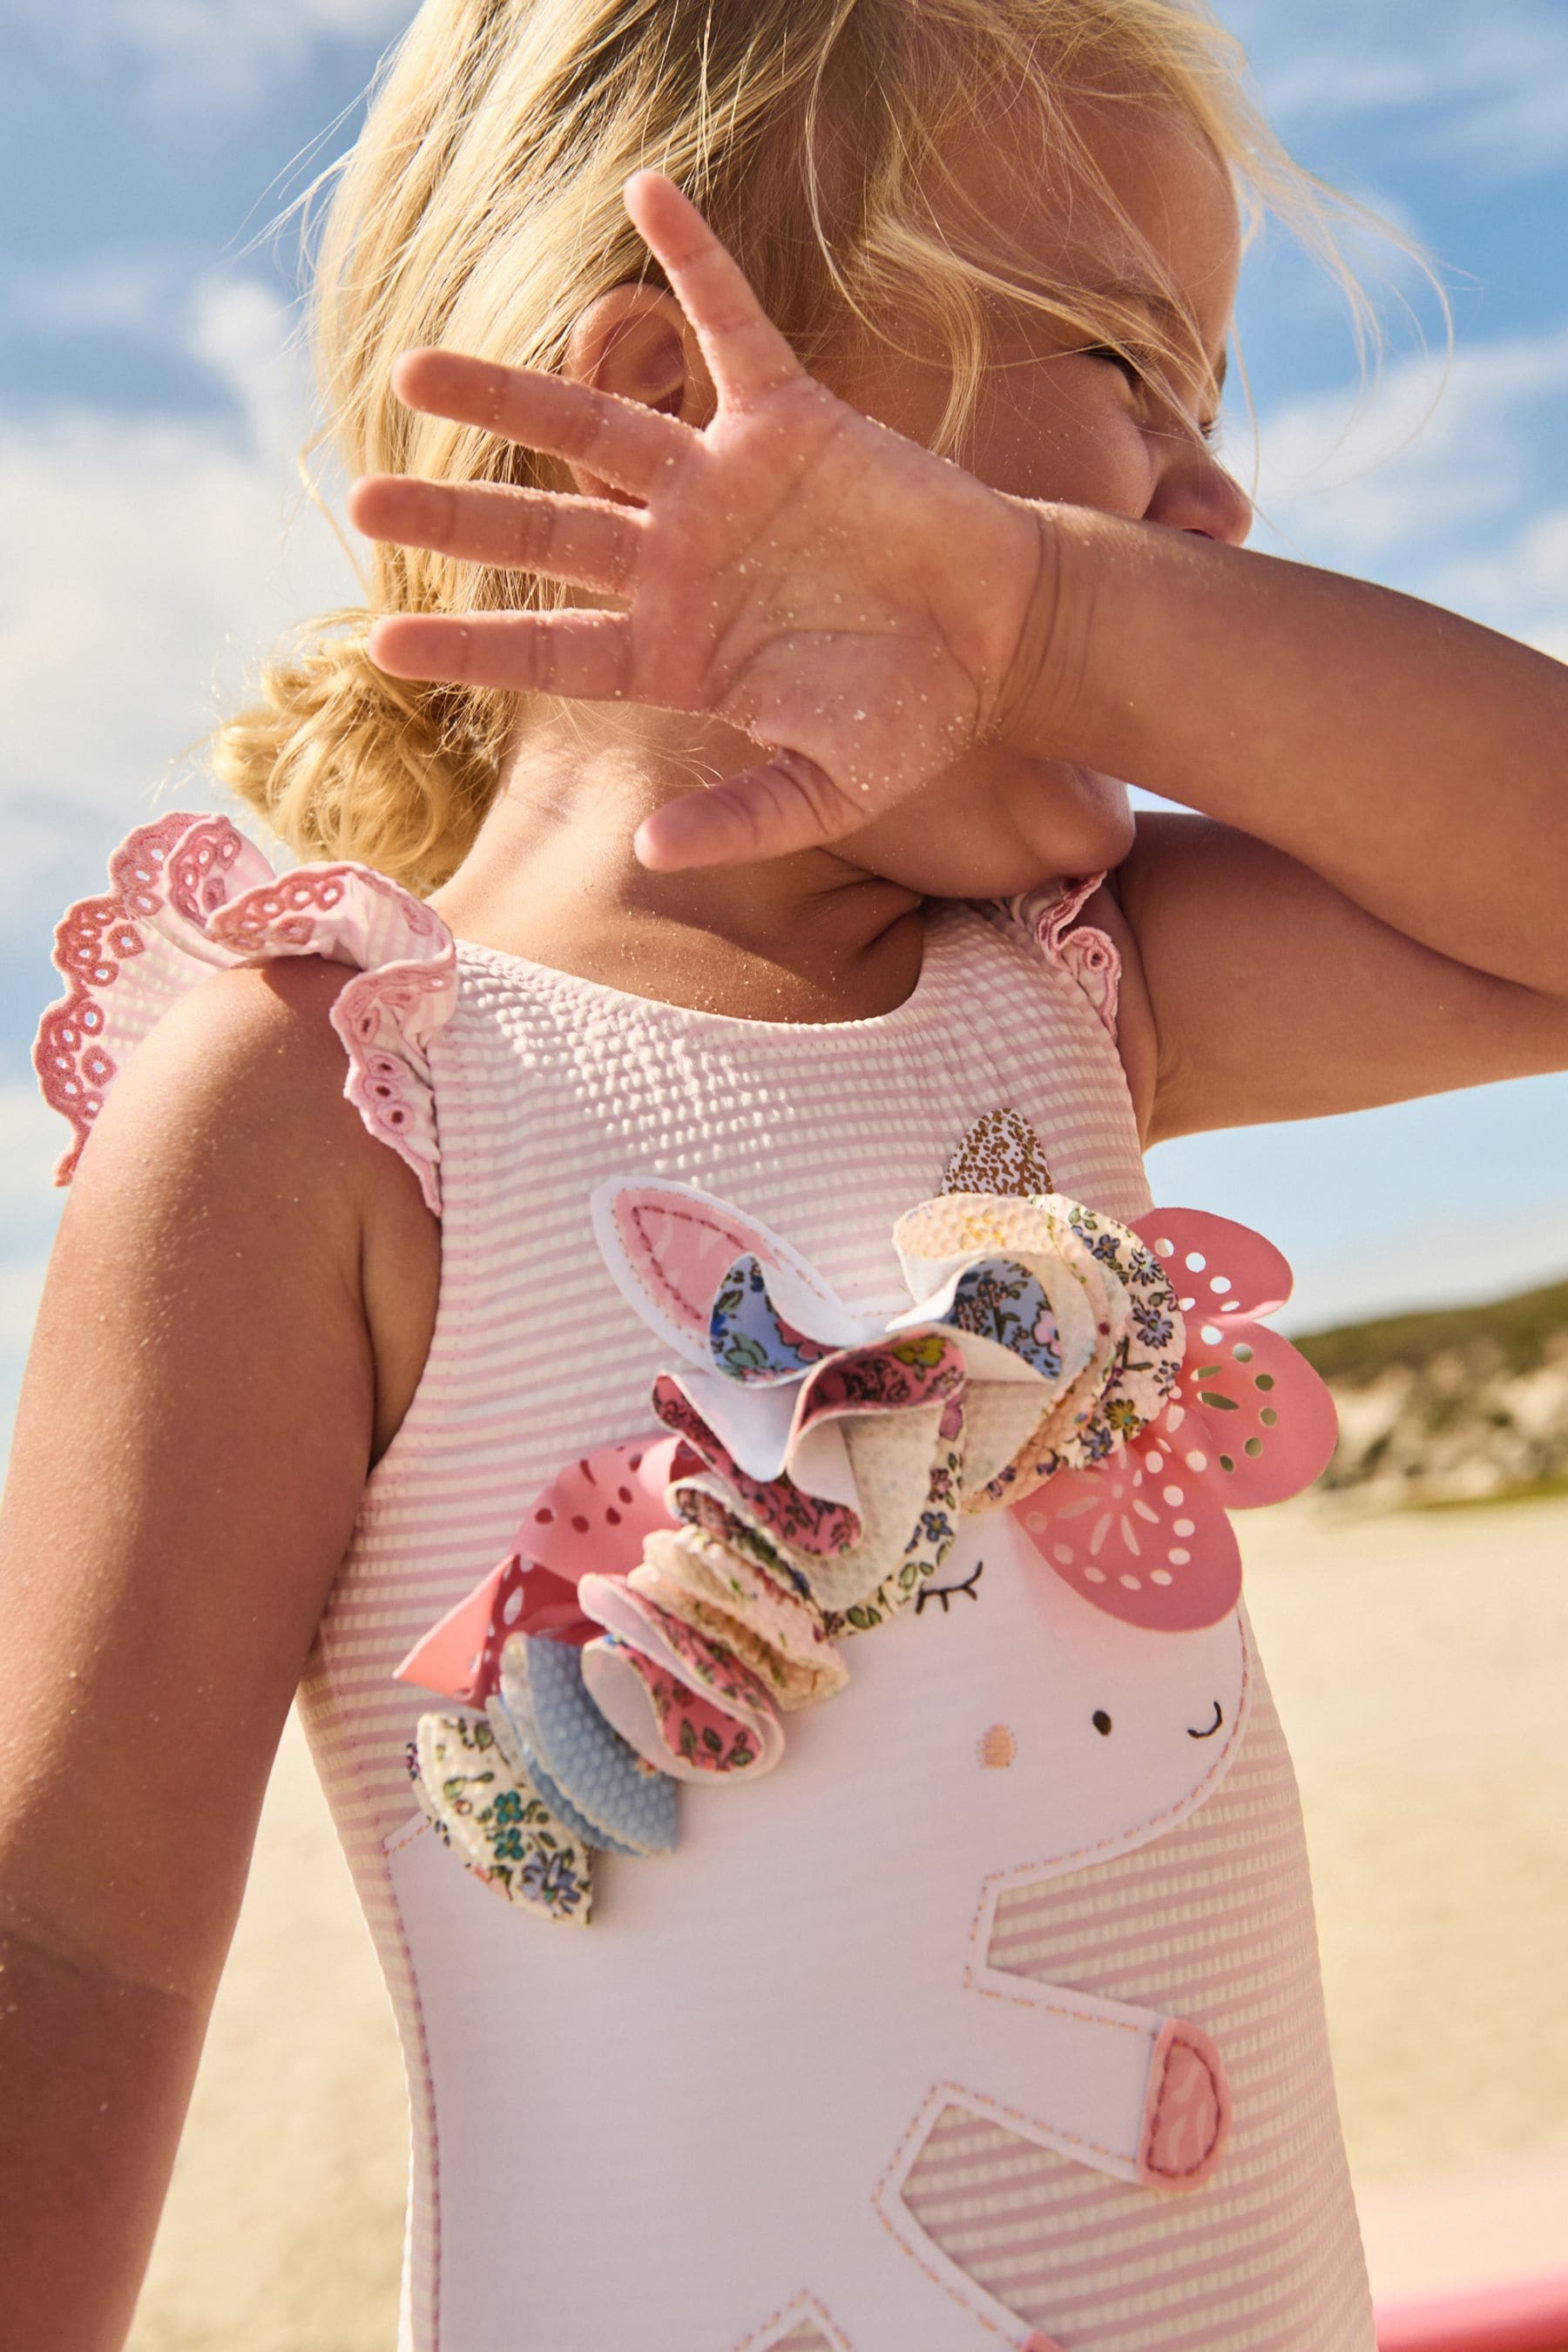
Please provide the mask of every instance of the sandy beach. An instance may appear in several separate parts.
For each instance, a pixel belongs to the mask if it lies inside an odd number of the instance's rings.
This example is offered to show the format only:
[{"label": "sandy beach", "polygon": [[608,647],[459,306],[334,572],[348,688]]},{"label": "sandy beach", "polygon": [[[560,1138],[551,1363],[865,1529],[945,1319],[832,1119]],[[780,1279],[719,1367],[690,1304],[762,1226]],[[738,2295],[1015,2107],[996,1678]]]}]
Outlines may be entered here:
[{"label": "sandy beach", "polygon": [[[1306,1503],[1258,1516],[1245,1526],[1251,1615],[1297,1760],[1308,1822],[1342,2112],[1363,2211],[1375,2288],[1394,2295],[1568,2263],[1568,1501],[1371,1517]],[[400,2067],[389,2012],[301,1736],[292,1723],[281,1751],[163,2230],[132,2339],[132,2352],[392,2352],[406,2146]],[[1412,2182],[1446,2181],[1447,2204],[1419,2201]]]}]

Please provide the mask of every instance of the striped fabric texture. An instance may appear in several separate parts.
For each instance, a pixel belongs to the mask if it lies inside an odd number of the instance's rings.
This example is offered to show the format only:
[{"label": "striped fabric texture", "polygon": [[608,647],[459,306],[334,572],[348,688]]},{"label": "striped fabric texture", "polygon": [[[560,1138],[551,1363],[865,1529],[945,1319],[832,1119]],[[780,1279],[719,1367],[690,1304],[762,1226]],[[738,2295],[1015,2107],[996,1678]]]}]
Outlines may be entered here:
[{"label": "striped fabric texture", "polygon": [[[528,1504],[563,1463],[596,1444],[648,1431],[658,1345],[607,1277],[590,1228],[588,1196],[606,1178],[647,1174],[694,1184],[728,1198],[784,1235],[848,1298],[902,1302],[893,1220],[940,1188],[945,1162],[977,1118],[1005,1105],[1023,1114],[1041,1139],[1057,1189],[1128,1220],[1151,1204],[1114,1041],[1070,969],[1000,911],[948,904],[931,916],[921,980],[904,1006],[869,1021],[809,1025],[742,1021],[655,1003],[459,942],[458,1006],[428,1047],[443,1189],[443,1264],[437,1326],[426,1373],[405,1423],[371,1478],[301,1691],[301,1709],[396,2009],[410,2085],[413,2166],[402,2352],[500,2352],[441,2335],[441,2160],[416,1982],[385,1860],[416,1815],[404,1759],[423,1700],[392,1672],[418,1637],[511,1549]],[[1289,1764],[1265,1691],[1219,1794],[1172,1835],[1111,1864],[1009,1896],[995,1928],[994,1965],[1187,2017],[1223,2042],[1236,2097],[1236,2136],[1218,2178],[1195,2197],[1165,2199],[1110,2180],[971,2120],[945,2119],[911,2175],[908,2202],[934,2240],[1002,2302],[1069,2352],[1373,2352],[1370,2309],[1329,2072],[1305,1854]],[[529,1936],[563,1932],[519,1919],[518,1999],[527,2000]],[[943,2313],[953,2344],[985,2342],[983,2327]],[[728,2345],[666,2345],[653,2330],[645,2352],[731,2352]],[[521,2311],[515,2352],[580,2352],[569,2344],[532,2345]],[[809,2324],[791,2352],[818,2352]]]}]

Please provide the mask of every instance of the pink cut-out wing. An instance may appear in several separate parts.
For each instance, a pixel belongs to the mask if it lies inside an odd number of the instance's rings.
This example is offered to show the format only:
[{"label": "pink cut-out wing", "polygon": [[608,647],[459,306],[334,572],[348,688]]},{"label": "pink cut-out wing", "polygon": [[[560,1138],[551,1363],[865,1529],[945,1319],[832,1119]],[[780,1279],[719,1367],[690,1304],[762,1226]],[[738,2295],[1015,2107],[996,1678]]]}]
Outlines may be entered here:
[{"label": "pink cut-out wing", "polygon": [[498,1613],[503,1583],[512,1570],[514,1582],[519,1563],[507,1560],[497,1567],[424,1636],[394,1671],[394,1678],[441,1694],[468,1706],[480,1706],[489,1693],[485,1687],[485,1654],[488,1638]]},{"label": "pink cut-out wing", "polygon": [[588,1573],[621,1574],[639,1560],[647,1534],[677,1524],[664,1499],[679,1444],[679,1438],[661,1433],[601,1446],[566,1465],[532,1502],[517,1533],[516,1549],[574,1586]]},{"label": "pink cut-out wing", "polygon": [[1161,1207],[1136,1220],[1131,1228],[1153,1250],[1174,1289],[1183,1315],[1219,1318],[1267,1317],[1286,1302],[1292,1288],[1292,1273],[1282,1253],[1264,1237],[1240,1223],[1204,1211]]},{"label": "pink cut-out wing", "polygon": [[575,1582],[515,1555],[503,1561],[416,1643],[395,1671],[394,1677],[437,1692],[467,1706],[482,1706],[500,1685],[500,1649],[513,1633],[533,1634],[579,1646],[596,1637],[601,1628],[579,1608]]},{"label": "pink cut-out wing", "polygon": [[1279,1501],[1300,1492],[1320,1476],[1332,1455],[1339,1430],[1332,1396],[1313,1369],[1286,1338],[1264,1327],[1193,1322],[1177,1394],[1146,1436],[1166,1435],[1179,1449],[1184,1469],[1199,1477],[1212,1497],[1229,1507],[1244,1509]]},{"label": "pink cut-out wing", "polygon": [[1226,1513],[1204,1483],[1177,1465],[1153,1424],[1127,1454],[1082,1471],[1061,1469],[1012,1509],[1011,1515],[1044,1561],[1076,1591],[1105,1613],[1152,1631],[1188,1632],[1216,1622],[1235,1609],[1242,1588],[1239,1546]]},{"label": "pink cut-out wing", "polygon": [[844,1310],[822,1277],[779,1236],[731,1204],[689,1186],[646,1180],[615,1180],[596,1189],[591,1202],[595,1234],[608,1270],[624,1295],[657,1334],[691,1360],[707,1368],[710,1361],[710,1330],[712,1304],[722,1279],[740,1258],[753,1255],[764,1269],[789,1278],[791,1301],[803,1293],[841,1318]]}]

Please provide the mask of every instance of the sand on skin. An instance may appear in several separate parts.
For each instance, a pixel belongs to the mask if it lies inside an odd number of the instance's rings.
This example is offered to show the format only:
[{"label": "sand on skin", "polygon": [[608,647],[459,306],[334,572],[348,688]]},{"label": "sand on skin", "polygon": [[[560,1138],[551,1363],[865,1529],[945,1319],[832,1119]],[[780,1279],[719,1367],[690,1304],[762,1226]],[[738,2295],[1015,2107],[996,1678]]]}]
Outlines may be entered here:
[{"label": "sand on skin", "polygon": [[[1568,2243],[1552,2243],[1568,2195],[1568,1502],[1372,1517],[1304,1505],[1254,1516],[1246,1526],[1251,1613],[1295,1754],[1306,1809],[1341,2105],[1363,2206],[1375,2286],[1395,2294],[1568,2261]],[[395,2040],[368,1943],[297,1726],[291,1724],[279,1759],[237,1936],[130,2352],[390,2352],[395,2339],[405,2165],[405,2118]],[[1453,2179],[1451,2201],[1427,2217],[1405,2184],[1429,2170]]]}]

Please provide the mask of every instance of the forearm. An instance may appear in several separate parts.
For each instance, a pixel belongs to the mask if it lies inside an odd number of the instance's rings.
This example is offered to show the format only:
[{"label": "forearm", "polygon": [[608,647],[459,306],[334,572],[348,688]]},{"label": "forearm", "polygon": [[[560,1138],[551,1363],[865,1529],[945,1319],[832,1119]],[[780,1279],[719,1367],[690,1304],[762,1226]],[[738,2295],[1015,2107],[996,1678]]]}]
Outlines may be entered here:
[{"label": "forearm", "polygon": [[1040,509],[1046,532],[1037,651],[1006,732],[1020,748],[1121,777],[1285,850],[1376,917],[1432,949],[1545,993],[1568,996],[1568,930],[1561,918],[1568,871],[1568,667],[1489,630],[1401,593],[1313,568],[1076,508]]},{"label": "forearm", "polygon": [[205,2019],[195,2005],[177,1995],[124,1981],[53,1954],[21,1934],[0,1934],[0,2234],[5,2244],[6,2339],[35,2352],[118,2352],[127,2335],[164,2196],[203,2039]]}]

